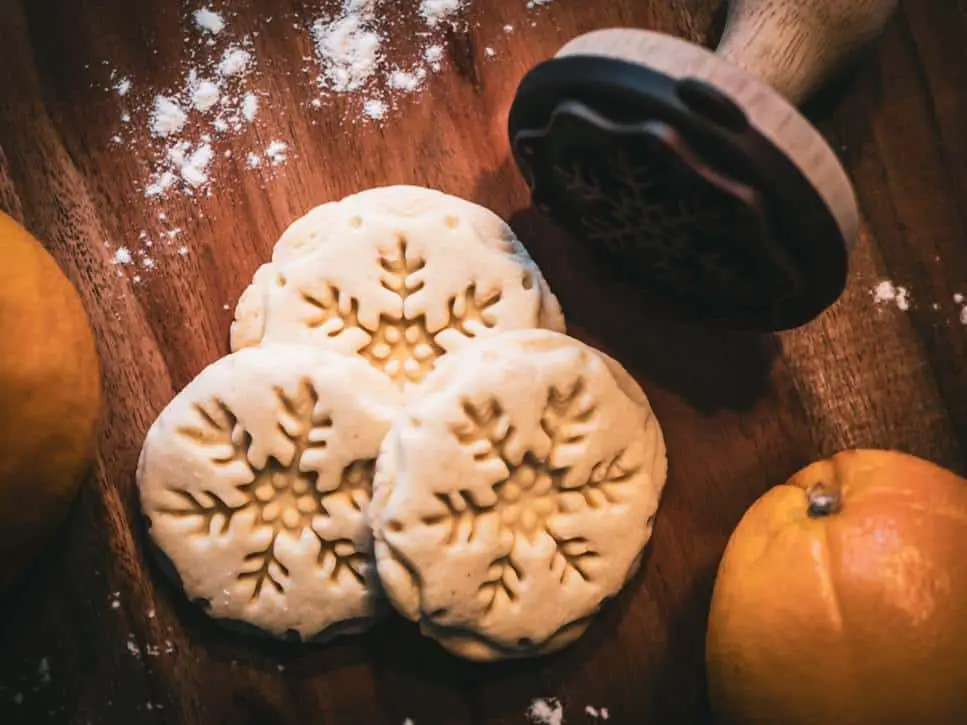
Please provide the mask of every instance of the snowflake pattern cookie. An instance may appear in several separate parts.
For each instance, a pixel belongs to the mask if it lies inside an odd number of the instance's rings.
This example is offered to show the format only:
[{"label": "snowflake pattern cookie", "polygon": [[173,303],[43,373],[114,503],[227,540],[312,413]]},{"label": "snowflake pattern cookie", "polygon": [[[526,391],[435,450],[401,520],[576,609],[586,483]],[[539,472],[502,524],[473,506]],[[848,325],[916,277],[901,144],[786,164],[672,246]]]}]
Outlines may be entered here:
[{"label": "snowflake pattern cookie", "polygon": [[168,404],[147,433],[136,472],[142,509],[159,557],[192,600],[204,606],[213,618],[251,626],[277,637],[320,640],[364,628],[377,613],[377,582],[367,517],[373,470],[379,446],[399,409],[401,393],[391,381],[358,359],[307,346],[266,345],[231,354],[207,367]]},{"label": "snowflake pattern cookie", "polygon": [[233,351],[266,342],[308,344],[360,356],[402,386],[421,381],[443,355],[502,331],[543,328],[564,332],[565,326],[559,305],[542,274],[508,225],[494,213],[473,203],[433,190],[408,185],[374,188],[316,208],[288,228],[275,247],[272,261],[260,268],[248,290],[240,297],[231,336]]},{"label": "snowflake pattern cookie", "polygon": [[546,330],[506,332],[442,359],[395,422],[380,450],[370,511],[379,577],[394,606],[450,651],[471,659],[490,660],[547,654],[580,637],[604,601],[616,595],[636,570],[649,538],[668,470],[663,434],[644,393],[618,362],[572,338]]}]

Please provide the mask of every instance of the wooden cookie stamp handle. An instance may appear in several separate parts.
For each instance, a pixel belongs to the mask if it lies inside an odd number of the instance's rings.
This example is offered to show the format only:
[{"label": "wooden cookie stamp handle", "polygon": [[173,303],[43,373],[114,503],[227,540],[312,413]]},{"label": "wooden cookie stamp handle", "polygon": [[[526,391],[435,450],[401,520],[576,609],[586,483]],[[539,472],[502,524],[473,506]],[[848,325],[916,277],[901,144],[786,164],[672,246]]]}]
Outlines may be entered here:
[{"label": "wooden cookie stamp handle", "polygon": [[725,60],[755,74],[773,87],[795,105],[799,105],[864,44],[879,34],[899,0],[731,0],[726,28],[716,53]]}]

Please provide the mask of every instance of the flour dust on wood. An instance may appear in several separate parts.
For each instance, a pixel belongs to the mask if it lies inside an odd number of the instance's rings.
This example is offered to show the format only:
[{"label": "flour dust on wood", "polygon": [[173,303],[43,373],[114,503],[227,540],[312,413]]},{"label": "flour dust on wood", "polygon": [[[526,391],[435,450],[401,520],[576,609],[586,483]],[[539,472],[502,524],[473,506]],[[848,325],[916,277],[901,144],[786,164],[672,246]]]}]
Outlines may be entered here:
[{"label": "flour dust on wood", "polygon": [[555,698],[538,698],[532,702],[527,712],[528,718],[536,725],[562,725],[564,722],[564,712],[563,707],[559,700]]},{"label": "flour dust on wood", "polygon": [[[108,243],[118,274],[137,284],[156,271],[160,260],[189,256],[191,247],[177,226],[164,221],[167,200],[213,196],[220,180],[252,173],[264,182],[271,180],[297,154],[290,138],[276,138],[278,125],[269,126],[268,110],[274,106],[257,47],[259,32],[274,23],[290,30],[296,39],[311,46],[311,54],[302,59],[309,99],[304,109],[314,126],[316,110],[331,114],[336,101],[346,114],[342,122],[386,124],[408,104],[431,91],[434,77],[448,68],[450,33],[473,30],[481,39],[480,63],[500,56],[503,39],[515,31],[513,24],[487,29],[473,22],[474,9],[482,0],[416,0],[401,4],[386,0],[344,0],[324,4],[329,10],[307,19],[269,13],[257,18],[256,31],[241,33],[228,3],[213,8],[204,3],[191,3],[182,21],[184,49],[174,84],[166,87],[147,86],[131,68],[114,68],[103,88],[118,104],[118,122],[109,139],[113,152],[137,155],[145,174],[135,182],[138,193],[161,209],[156,227],[140,232],[137,242]],[[520,7],[536,15],[552,0],[518,0]],[[100,64],[111,67],[109,58]]]}]

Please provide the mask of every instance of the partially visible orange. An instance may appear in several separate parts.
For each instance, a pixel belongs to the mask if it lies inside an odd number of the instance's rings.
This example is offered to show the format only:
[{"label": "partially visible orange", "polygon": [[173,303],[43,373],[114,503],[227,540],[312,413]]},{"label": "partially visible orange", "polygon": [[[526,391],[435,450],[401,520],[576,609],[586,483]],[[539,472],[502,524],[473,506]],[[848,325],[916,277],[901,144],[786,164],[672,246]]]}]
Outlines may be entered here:
[{"label": "partially visible orange", "polygon": [[20,573],[65,516],[91,455],[101,401],[100,365],[91,328],[77,291],[42,245],[14,220],[0,211],[0,589]]},{"label": "partially visible orange", "polygon": [[718,569],[705,644],[711,705],[723,723],[777,725],[967,725],[967,480],[920,458],[891,451],[855,450],[809,466],[764,495],[746,512],[730,540]]}]

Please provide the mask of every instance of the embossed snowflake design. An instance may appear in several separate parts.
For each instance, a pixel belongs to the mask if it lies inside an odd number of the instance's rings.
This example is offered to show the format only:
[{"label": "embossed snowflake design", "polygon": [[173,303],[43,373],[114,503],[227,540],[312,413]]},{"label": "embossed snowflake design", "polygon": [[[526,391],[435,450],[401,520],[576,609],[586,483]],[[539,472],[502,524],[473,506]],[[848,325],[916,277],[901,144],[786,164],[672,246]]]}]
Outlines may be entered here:
[{"label": "embossed snowflake design", "polygon": [[491,309],[502,298],[499,289],[482,296],[474,283],[468,284],[463,291],[447,299],[448,321],[441,329],[431,331],[423,314],[410,316],[406,310],[406,301],[424,287],[418,273],[426,267],[426,261],[413,254],[403,238],[393,252],[380,255],[381,287],[400,297],[402,314],[400,318],[384,313],[376,326],[368,327],[358,318],[359,301],[345,294],[335,285],[324,285],[322,295],[301,291],[302,299],[316,311],[308,323],[309,327],[323,331],[328,337],[335,338],[352,329],[364,331],[366,342],[357,349],[358,354],[397,382],[418,382],[434,367],[436,360],[446,352],[436,339],[442,330],[453,330],[467,338],[473,338],[497,324]]},{"label": "embossed snowflake design", "polygon": [[574,161],[553,168],[556,182],[574,207],[573,211],[586,239],[603,247],[616,259],[631,259],[646,272],[650,283],[665,292],[702,299],[722,294],[734,295],[754,292],[756,263],[737,246],[736,241],[746,242],[750,232],[749,223],[731,198],[697,182],[675,185],[673,197],[669,187],[669,170],[662,164],[636,165],[623,155],[613,154],[608,162],[608,188],[588,165]]},{"label": "embossed snowflake design", "polygon": [[[279,404],[278,429],[290,443],[291,456],[286,463],[272,456],[261,469],[250,462],[251,436],[228,406],[218,399],[194,406],[198,416],[197,424],[180,428],[179,432],[207,451],[211,462],[222,469],[249,470],[251,481],[237,487],[238,496],[224,497],[209,489],[200,495],[183,489],[173,489],[184,505],[160,510],[163,515],[198,518],[198,532],[203,535],[227,533],[235,517],[244,512],[254,511],[254,529],[266,528],[272,532],[268,546],[247,552],[238,580],[252,582],[252,599],[257,599],[267,585],[283,593],[290,572],[276,555],[276,541],[284,531],[299,536],[306,530],[312,531],[320,544],[317,565],[335,581],[347,573],[363,584],[367,556],[357,551],[351,539],[329,540],[317,531],[319,522],[329,517],[329,502],[342,497],[357,511],[365,511],[370,499],[374,460],[359,460],[344,468],[337,490],[319,491],[316,473],[301,470],[301,464],[306,454],[324,452],[334,425],[311,382],[303,381],[296,396],[290,396],[279,387],[275,391]],[[229,503],[226,498],[235,501],[244,498],[244,503]]]},{"label": "embossed snowflake design", "polygon": [[638,468],[623,464],[624,452],[595,464],[588,479],[577,484],[566,481],[569,467],[554,467],[565,448],[586,447],[586,432],[596,413],[593,399],[586,395],[584,382],[579,379],[570,390],[550,389],[540,426],[551,441],[548,455],[539,457],[527,450],[517,463],[509,451],[514,434],[513,422],[495,398],[482,405],[465,402],[462,409],[466,419],[452,429],[458,441],[469,449],[478,463],[488,466],[495,463],[506,473],[492,487],[493,496],[482,502],[467,489],[436,495],[441,504],[441,513],[422,519],[426,525],[447,527],[446,545],[452,545],[459,541],[471,542],[478,534],[483,517],[497,517],[498,534],[512,533],[510,549],[492,562],[487,580],[480,586],[480,594],[492,610],[503,600],[516,601],[521,581],[529,575],[520,564],[516,553],[522,544],[545,536],[553,543],[554,553],[549,565],[551,575],[564,584],[572,577],[589,582],[588,561],[600,555],[587,538],[563,535],[555,529],[554,519],[557,514],[604,507],[616,503],[615,489],[633,478]]}]

